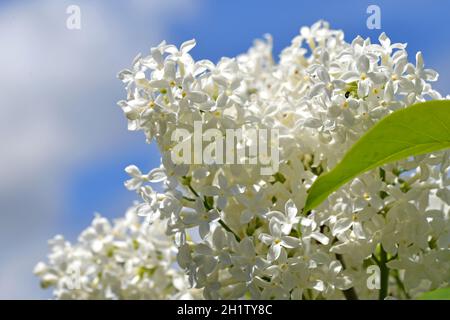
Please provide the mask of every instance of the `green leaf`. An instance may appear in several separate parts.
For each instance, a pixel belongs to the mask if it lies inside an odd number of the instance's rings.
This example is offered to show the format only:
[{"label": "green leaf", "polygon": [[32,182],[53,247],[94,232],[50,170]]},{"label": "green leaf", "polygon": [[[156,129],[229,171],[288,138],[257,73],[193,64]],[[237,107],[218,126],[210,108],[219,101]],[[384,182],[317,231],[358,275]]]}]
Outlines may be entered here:
[{"label": "green leaf", "polygon": [[411,156],[423,154],[443,149],[450,147],[450,100],[436,100],[416,104],[392,113],[381,120],[356,142],[334,169],[318,177],[309,190],[304,212],[311,210],[320,204],[333,192],[350,180],[367,171],[390,162],[394,162]]},{"label": "green leaf", "polygon": [[432,291],[426,292],[421,295],[420,295],[418,299],[423,300],[450,300],[450,287],[446,287],[448,288],[443,288],[434,290]]}]

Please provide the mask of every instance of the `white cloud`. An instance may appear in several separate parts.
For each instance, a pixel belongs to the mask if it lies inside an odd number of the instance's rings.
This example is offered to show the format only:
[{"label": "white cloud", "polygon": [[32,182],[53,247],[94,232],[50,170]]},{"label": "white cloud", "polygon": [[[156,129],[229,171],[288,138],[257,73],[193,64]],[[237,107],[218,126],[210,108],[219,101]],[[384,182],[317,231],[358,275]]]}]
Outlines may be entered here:
[{"label": "white cloud", "polygon": [[131,137],[125,133],[126,124],[119,109],[115,109],[115,101],[123,95],[122,88],[115,75],[123,67],[128,65],[136,52],[147,49],[166,37],[168,27],[175,16],[174,11],[188,17],[196,12],[193,3],[181,0],[152,1],[134,0],[129,2],[91,1],[76,1],[81,10],[81,30],[67,30],[66,25],[66,8],[73,2],[45,0],[3,4],[0,16],[0,42],[1,46],[0,81],[2,92],[0,127],[0,208],[2,213],[0,231],[0,259],[1,279],[0,298],[30,298],[39,296],[33,290],[38,282],[30,275],[37,256],[43,257],[46,250],[45,240],[58,226],[66,172],[79,163],[132,142]]}]

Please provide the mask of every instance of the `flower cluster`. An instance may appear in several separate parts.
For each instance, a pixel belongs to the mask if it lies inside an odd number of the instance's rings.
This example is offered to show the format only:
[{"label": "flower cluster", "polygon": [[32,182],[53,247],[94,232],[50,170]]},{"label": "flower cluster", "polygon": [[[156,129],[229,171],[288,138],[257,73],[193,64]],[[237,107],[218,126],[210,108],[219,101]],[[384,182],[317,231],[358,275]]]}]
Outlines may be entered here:
[{"label": "flower cluster", "polygon": [[48,257],[48,264],[41,262],[36,265],[34,272],[41,280],[41,286],[45,288],[52,287],[55,298],[60,299],[189,299],[201,297],[195,290],[190,289],[186,276],[179,268],[174,268],[175,258],[173,240],[166,236],[163,231],[163,222],[156,222],[150,226],[140,224],[134,208],[130,208],[125,217],[110,223],[106,218],[96,215],[89,227],[80,234],[77,244],[73,245],[67,242],[60,234],[49,241],[51,252]]},{"label": "flower cluster", "polygon": [[[178,48],[164,42],[153,48],[148,56],[137,56],[130,68],[119,73],[119,78],[125,83],[127,98],[119,103],[128,120],[128,129],[144,131],[148,143],[155,141],[161,153],[161,166],[145,173],[132,164],[125,169],[131,178],[124,184],[141,197],[142,201],[113,226],[99,216],[80,238],[80,243],[73,248],[60,237],[53,239],[49,266],[39,264],[35,271],[42,279],[44,285],[54,285],[56,296],[62,298],[175,298],[195,295],[198,291],[188,290],[181,272],[186,275],[191,286],[202,292],[205,299],[297,299],[386,298],[386,294],[396,298],[411,298],[423,291],[448,284],[450,277],[450,195],[449,152],[440,152],[414,157],[370,171],[347,184],[312,211],[304,211],[307,190],[318,176],[334,167],[353,143],[385,115],[418,102],[443,97],[429,84],[439,77],[435,71],[425,68],[421,52],[416,54],[415,63],[410,63],[405,44],[393,43],[383,32],[377,44],[357,36],[351,43],[345,42],[343,31],[330,29],[326,22],[320,21],[310,27],[303,27],[276,61],[272,56],[272,39],[257,40],[247,53],[231,58],[223,58],[216,64],[207,60],[195,61],[189,53],[195,45],[195,40],[186,41]],[[276,172],[264,175],[261,170],[263,163],[274,165],[275,158],[259,155],[264,161],[253,161],[256,140],[254,130],[277,130],[277,141],[266,141],[277,154]],[[220,151],[216,139],[230,131],[239,133],[234,148],[226,153],[233,161],[199,161],[204,150]],[[81,271],[82,291],[66,290],[64,283],[72,264]],[[195,134],[196,123],[219,134],[199,141]],[[373,265],[382,273],[374,287],[367,272]],[[186,154],[180,145],[194,146],[192,153]],[[146,224],[138,225],[136,215],[145,217]],[[179,268],[173,268],[174,254]],[[415,130],[406,124],[404,130]],[[180,129],[189,134],[178,135]]]},{"label": "flower cluster", "polygon": [[[264,298],[289,299],[342,298],[350,293],[361,298],[375,298],[379,291],[368,288],[366,267],[373,265],[390,270],[388,281],[395,281],[387,294],[400,298],[408,298],[424,290],[444,285],[450,280],[449,153],[442,152],[412,158],[371,171],[348,184],[312,212],[303,212],[307,190],[317,176],[333,167],[353,143],[377,121],[393,111],[427,99],[443,99],[429,84],[439,77],[435,71],[425,68],[421,52],[416,54],[415,64],[409,62],[405,44],[393,43],[383,32],[377,44],[357,36],[351,43],[344,42],[344,32],[330,29],[326,22],[320,21],[309,28],[303,27],[290,45],[281,52],[278,62],[272,57],[272,41],[270,36],[256,42],[248,52],[233,58],[223,58],[216,64],[207,60],[195,61],[188,52],[196,45],[194,40],[185,42],[178,48],[164,42],[151,50],[150,55],[136,57],[131,69],[122,71],[118,76],[126,85],[127,99],[118,103],[127,117],[129,130],[143,130],[148,142],[156,141],[162,156],[160,167],[143,174],[135,165],[125,169],[132,177],[125,185],[144,199],[137,211],[151,223],[163,219],[168,221],[166,233],[175,235],[179,266],[187,272],[192,286],[203,289],[204,298]],[[271,175],[260,175],[260,165],[248,161],[244,164],[176,162],[173,156],[178,141],[172,139],[178,127],[194,133],[194,121],[201,121],[204,127],[216,129],[223,133],[227,130],[241,128],[244,136],[249,128],[279,130],[279,170]],[[150,187],[154,183],[163,183],[164,192],[156,192]],[[238,143],[234,151],[245,150],[249,145]],[[195,144],[193,134],[184,139],[184,143]],[[201,150],[211,146],[202,141]]]}]

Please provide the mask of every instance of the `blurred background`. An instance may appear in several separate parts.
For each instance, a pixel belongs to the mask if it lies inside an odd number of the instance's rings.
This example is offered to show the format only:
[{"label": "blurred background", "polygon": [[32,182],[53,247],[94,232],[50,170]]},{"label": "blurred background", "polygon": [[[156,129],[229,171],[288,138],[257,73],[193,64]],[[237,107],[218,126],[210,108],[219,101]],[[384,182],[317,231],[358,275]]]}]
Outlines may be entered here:
[{"label": "blurred background", "polygon": [[[94,213],[98,212],[110,218],[120,217],[136,197],[122,186],[127,177],[123,170],[129,164],[136,164],[146,170],[159,165],[159,155],[155,146],[145,144],[142,132],[127,132],[125,118],[116,102],[126,96],[122,83],[116,79],[117,72],[129,65],[138,52],[148,53],[150,48],[163,40],[179,45],[184,41],[195,37],[198,46],[191,52],[195,59],[209,59],[215,62],[222,56],[233,56],[247,50],[254,39],[268,33],[274,36],[274,57],[287,45],[303,25],[310,25],[321,18],[329,21],[332,27],[345,30],[347,42],[357,35],[370,36],[374,42],[383,30],[395,42],[406,42],[412,60],[419,49],[423,52],[426,66],[440,72],[440,78],[435,87],[444,94],[450,93],[450,34],[448,25],[450,1],[366,1],[362,0],[348,1],[249,1],[165,0],[91,1],[32,0],[26,1],[0,1],[0,291],[0,298],[7,299],[17,298],[32,299],[52,297],[50,290],[40,290],[38,279],[31,274],[35,263],[46,258],[48,239],[59,233],[74,241],[81,230],[89,225]],[[381,30],[369,30],[366,25],[368,5],[378,5],[381,10]],[[77,5],[81,14],[81,29],[67,29],[66,22],[70,15],[66,11],[70,5]]]}]

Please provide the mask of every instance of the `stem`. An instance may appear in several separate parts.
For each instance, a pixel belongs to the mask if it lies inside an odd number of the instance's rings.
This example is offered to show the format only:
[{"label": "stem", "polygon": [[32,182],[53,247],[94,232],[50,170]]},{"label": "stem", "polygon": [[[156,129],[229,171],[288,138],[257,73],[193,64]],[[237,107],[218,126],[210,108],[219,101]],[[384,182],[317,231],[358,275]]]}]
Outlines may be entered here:
[{"label": "stem", "polygon": [[406,299],[411,299],[411,297],[408,293],[400,277],[398,270],[395,270],[394,276],[395,282],[396,280],[397,285],[402,292]]},{"label": "stem", "polygon": [[379,267],[380,263],[376,256],[374,255],[376,254],[372,254],[372,261],[373,259],[375,263],[376,263]]},{"label": "stem", "polygon": [[[342,290],[342,291],[344,295],[347,300],[358,300],[358,297],[354,287],[351,287],[351,288],[344,290]],[[342,255],[338,254],[336,254],[337,261],[338,260],[339,260],[345,270],[345,264]]]},{"label": "stem", "polygon": [[[241,241],[240,237],[221,219],[218,220],[219,224],[227,231],[233,234],[236,240],[239,242]],[[191,192],[197,197],[200,198],[200,196],[190,184],[189,183],[188,187]],[[208,205],[208,203],[205,198],[204,202],[203,200],[206,209],[209,210],[213,209],[212,207]]]},{"label": "stem", "polygon": [[380,275],[380,283],[379,300],[384,300],[386,297],[388,293],[389,279],[389,271],[390,271],[386,264],[388,259],[387,258],[387,254],[381,244],[380,246],[380,252],[379,265],[381,274]]},{"label": "stem", "polygon": [[239,242],[241,241],[240,237],[233,231],[232,231],[230,227],[227,226],[225,222],[221,219],[218,221],[221,226],[227,231],[233,234],[236,240]]},{"label": "stem", "polygon": [[200,197],[198,193],[194,190],[190,184],[189,183],[188,187],[191,192],[197,197]]}]

